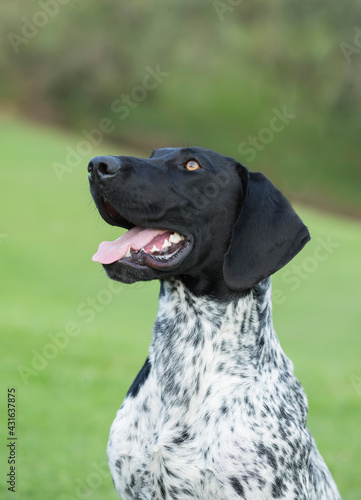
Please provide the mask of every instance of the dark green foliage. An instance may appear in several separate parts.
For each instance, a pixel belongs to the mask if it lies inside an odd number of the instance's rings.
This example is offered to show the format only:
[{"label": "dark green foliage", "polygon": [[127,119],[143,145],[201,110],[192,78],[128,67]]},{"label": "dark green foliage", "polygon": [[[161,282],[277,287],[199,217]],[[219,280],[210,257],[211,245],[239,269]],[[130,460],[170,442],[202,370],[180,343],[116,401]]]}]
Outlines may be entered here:
[{"label": "dark green foliage", "polygon": [[[0,86],[3,103],[14,102],[17,110],[36,119],[45,119],[80,130],[97,128],[101,119],[109,118],[114,126],[108,138],[117,142],[133,144],[147,152],[156,146],[193,144],[208,147],[237,158],[252,169],[265,171],[286,194],[297,195],[300,199],[329,208],[354,213],[360,213],[360,199],[357,185],[360,181],[358,117],[354,114],[361,104],[361,36],[357,22],[358,4],[356,0],[319,2],[292,0],[246,2],[230,0],[168,2],[164,0],[124,2],[97,1],[60,3],[56,0],[33,2],[21,5],[8,2],[2,7],[1,25],[4,36],[1,60],[3,75]],[[253,155],[240,151],[240,144],[254,137],[268,127],[276,110],[284,109],[297,117],[280,133],[268,134]],[[143,81],[150,69],[157,69],[168,74],[151,90],[144,90]],[[128,110],[115,111],[129,95]],[[51,3],[54,13],[52,17],[45,10]],[[14,42],[14,36],[23,36],[24,30],[27,37]]]}]

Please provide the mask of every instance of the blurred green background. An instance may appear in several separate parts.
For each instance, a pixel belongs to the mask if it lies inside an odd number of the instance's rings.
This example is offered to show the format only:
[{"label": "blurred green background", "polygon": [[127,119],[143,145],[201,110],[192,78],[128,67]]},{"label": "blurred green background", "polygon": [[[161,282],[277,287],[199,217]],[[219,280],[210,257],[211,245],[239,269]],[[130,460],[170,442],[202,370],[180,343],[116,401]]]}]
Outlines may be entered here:
[{"label": "blurred green background", "polygon": [[[128,2],[57,0],[5,2],[1,6],[0,140],[2,160],[0,248],[1,264],[1,395],[0,498],[39,499],[117,499],[106,464],[105,448],[110,425],[126,392],[146,356],[157,306],[158,283],[113,286],[91,257],[101,240],[117,238],[120,230],[103,224],[88,193],[86,165],[95,154],[124,154],[147,155],[154,147],[192,145],[205,146],[237,159],[252,170],[264,172],[291,199],[310,230],[312,239],[299,256],[273,278],[275,327],[287,355],[294,361],[296,373],[308,394],[310,409],[309,426],[338,484],[344,500],[361,499],[361,434],[360,293],[361,201],[360,190],[361,18],[358,0],[328,0],[226,1]],[[16,387],[16,493],[7,491],[7,389]]]}]

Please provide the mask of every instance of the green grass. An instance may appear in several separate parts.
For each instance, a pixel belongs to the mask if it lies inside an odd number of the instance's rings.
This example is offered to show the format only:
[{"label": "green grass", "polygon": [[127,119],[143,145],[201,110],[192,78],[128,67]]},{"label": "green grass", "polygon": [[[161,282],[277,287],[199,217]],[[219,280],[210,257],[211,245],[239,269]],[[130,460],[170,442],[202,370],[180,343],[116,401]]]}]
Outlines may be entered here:
[{"label": "green grass", "polygon": [[[73,171],[65,174],[62,183],[57,179],[52,168],[52,161],[64,162],[66,146],[76,147],[81,137],[38,127],[12,119],[2,120],[0,126],[2,161],[1,203],[3,216],[0,228],[1,280],[1,314],[0,413],[6,417],[7,387],[16,387],[17,409],[17,494],[8,493],[4,484],[7,471],[6,418],[1,419],[0,472],[0,494],[2,498],[35,499],[72,499],[87,498],[94,500],[118,498],[106,467],[105,449],[110,425],[125,394],[146,356],[157,305],[158,283],[118,286],[117,294],[109,291],[111,284],[99,266],[90,259],[100,241],[117,237],[120,231],[103,223],[94,208],[88,192],[86,166],[90,156],[113,152],[106,144],[93,149]],[[274,313],[275,326],[285,351],[294,362],[296,373],[306,389],[310,406],[309,426],[338,484],[344,500],[358,500],[361,495],[359,478],[361,437],[359,430],[361,395],[352,384],[353,377],[361,377],[360,356],[361,341],[360,330],[361,269],[359,262],[361,227],[358,223],[298,207],[299,212],[310,228],[312,239],[303,252],[273,279],[275,296]],[[39,355],[43,356],[34,372],[22,377],[18,366],[34,369],[32,364]],[[320,249],[320,242],[329,240],[338,245],[331,253]],[[63,333],[71,321],[79,334],[72,337]],[[54,348],[54,336],[63,338],[64,347]]]}]

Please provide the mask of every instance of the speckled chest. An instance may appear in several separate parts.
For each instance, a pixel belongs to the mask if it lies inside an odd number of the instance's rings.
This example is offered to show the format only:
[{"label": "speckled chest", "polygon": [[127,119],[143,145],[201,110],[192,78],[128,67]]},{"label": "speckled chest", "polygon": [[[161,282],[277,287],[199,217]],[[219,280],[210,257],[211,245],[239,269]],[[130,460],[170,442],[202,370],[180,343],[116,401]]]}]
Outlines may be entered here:
[{"label": "speckled chest", "polygon": [[156,381],[152,371],[135,398],[127,397],[112,426],[108,447],[109,462],[114,482],[119,493],[124,500],[142,498],[224,498],[221,485],[217,479],[213,469],[213,449],[205,416],[196,411],[190,412],[183,408],[170,408],[165,404],[159,391],[155,390]]},{"label": "speckled chest", "polygon": [[258,292],[235,303],[217,303],[190,295],[179,282],[171,281],[162,285],[159,308],[148,359],[131,388],[112,425],[108,446],[108,459],[115,487],[123,500],[173,499],[226,500],[263,500],[275,498],[291,500],[314,500],[339,498],[335,496],[313,496],[309,488],[310,479],[308,465],[314,447],[314,470],[320,469],[320,478],[328,472],[306,427],[307,401],[301,386],[293,374],[292,364],[284,354],[272,327],[269,279],[259,286]]},{"label": "speckled chest", "polygon": [[[188,310],[194,303],[189,304],[185,298],[176,306],[169,297],[166,301],[162,301],[155,325],[149,358],[120,409],[112,426],[108,448],[109,461],[116,488],[124,500],[136,498],[224,498],[224,486],[217,470],[222,451],[221,441],[235,430],[236,402],[226,401],[233,391],[229,389],[237,382],[226,367],[228,357],[227,350],[227,327],[221,335],[219,329],[223,322],[224,310],[214,317],[214,310],[210,316],[199,307],[196,315]],[[220,408],[212,408],[212,400],[218,404]],[[227,432],[219,432],[222,424]]]}]

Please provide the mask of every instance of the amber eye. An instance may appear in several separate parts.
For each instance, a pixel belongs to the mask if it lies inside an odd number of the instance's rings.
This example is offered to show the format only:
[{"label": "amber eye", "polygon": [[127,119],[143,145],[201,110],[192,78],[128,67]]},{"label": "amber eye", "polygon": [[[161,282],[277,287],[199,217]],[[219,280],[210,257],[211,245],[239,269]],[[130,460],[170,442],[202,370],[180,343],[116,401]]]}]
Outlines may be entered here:
[{"label": "amber eye", "polygon": [[193,160],[191,160],[187,162],[186,166],[185,166],[188,171],[192,171],[196,170],[200,168],[200,166],[197,161]]}]

